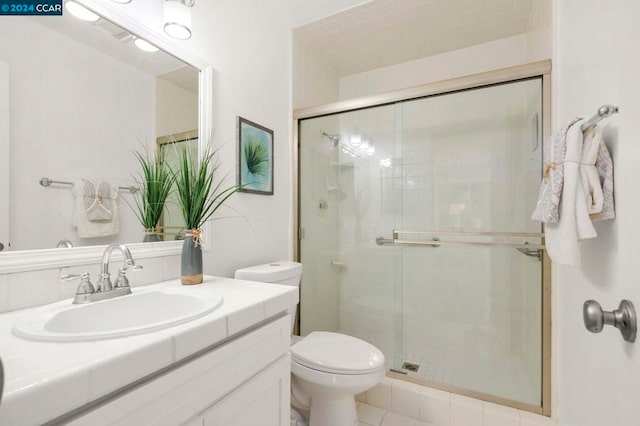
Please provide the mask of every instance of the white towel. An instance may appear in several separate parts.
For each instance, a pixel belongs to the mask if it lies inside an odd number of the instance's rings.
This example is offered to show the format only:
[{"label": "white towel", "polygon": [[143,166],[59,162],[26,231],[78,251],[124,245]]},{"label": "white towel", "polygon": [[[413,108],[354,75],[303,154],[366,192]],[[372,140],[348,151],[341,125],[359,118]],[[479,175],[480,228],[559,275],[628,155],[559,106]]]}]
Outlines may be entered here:
[{"label": "white towel", "polygon": [[603,202],[602,209],[599,213],[591,214],[591,219],[594,221],[614,219],[615,215],[614,190],[613,171],[613,163],[602,134],[602,128],[598,126],[596,129],[596,135],[600,138],[598,155],[595,164],[599,178],[603,196]]},{"label": "white towel", "polygon": [[[564,179],[559,210],[560,216],[557,224],[547,223],[545,228],[546,246],[551,259],[561,264],[576,266],[580,264],[580,253],[578,249],[578,241],[585,239],[595,238],[597,234],[591,219],[613,218],[615,214],[613,208],[613,172],[611,160],[605,145],[601,128],[597,127],[588,129],[584,135],[580,126],[587,120],[580,120],[568,129],[566,140],[566,151],[563,163],[564,171]],[[599,160],[604,176],[600,176],[596,164]]]},{"label": "white towel", "polygon": [[89,220],[87,213],[85,191],[85,185],[84,180],[80,180],[73,183],[73,193],[75,200],[75,204],[73,224],[77,229],[78,236],[81,238],[92,238],[116,235],[119,231],[118,208],[117,202],[118,192],[118,187],[115,185],[111,185],[110,202],[111,219],[107,220],[93,221]]},{"label": "white towel", "polygon": [[536,207],[530,219],[546,223],[558,223],[560,216],[559,211],[564,179],[564,171],[563,160],[565,159],[567,131],[582,118],[575,118],[564,127],[545,142],[544,150],[543,178]]},{"label": "white towel", "polygon": [[112,186],[109,182],[102,180],[94,181],[86,179],[82,179],[83,185],[84,204],[88,220],[91,221],[110,221],[113,216],[112,207],[115,203],[115,201],[112,197]]}]

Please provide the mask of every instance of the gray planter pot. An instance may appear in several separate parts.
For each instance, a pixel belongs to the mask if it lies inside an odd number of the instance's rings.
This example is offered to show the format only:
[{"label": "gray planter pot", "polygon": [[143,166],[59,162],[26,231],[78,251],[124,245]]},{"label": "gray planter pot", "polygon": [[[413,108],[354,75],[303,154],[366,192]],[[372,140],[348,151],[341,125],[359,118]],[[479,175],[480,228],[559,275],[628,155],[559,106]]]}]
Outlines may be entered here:
[{"label": "gray planter pot", "polygon": [[193,285],[202,283],[203,279],[202,247],[199,241],[194,243],[194,237],[188,232],[183,242],[181,260],[181,283],[184,285]]}]

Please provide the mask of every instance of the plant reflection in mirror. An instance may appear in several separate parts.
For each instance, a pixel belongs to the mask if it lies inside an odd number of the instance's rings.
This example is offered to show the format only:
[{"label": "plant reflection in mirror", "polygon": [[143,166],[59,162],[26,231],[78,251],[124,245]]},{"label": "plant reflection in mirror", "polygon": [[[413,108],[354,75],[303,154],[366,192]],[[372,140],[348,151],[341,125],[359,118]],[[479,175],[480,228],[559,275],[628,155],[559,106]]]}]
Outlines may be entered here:
[{"label": "plant reflection in mirror", "polygon": [[163,151],[158,151],[152,159],[148,152],[142,153],[134,150],[134,154],[141,168],[141,174],[135,178],[136,184],[139,190],[134,198],[135,202],[135,209],[133,209],[136,216],[145,229],[145,241],[159,241],[157,226],[163,211],[164,206],[167,198],[171,192],[174,181],[174,177],[166,163]]}]

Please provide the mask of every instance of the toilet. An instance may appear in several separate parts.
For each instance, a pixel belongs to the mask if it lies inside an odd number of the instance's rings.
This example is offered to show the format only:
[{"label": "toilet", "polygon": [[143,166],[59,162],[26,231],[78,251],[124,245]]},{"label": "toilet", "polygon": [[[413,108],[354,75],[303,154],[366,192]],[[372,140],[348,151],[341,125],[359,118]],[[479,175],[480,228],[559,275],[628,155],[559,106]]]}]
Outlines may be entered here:
[{"label": "toilet", "polygon": [[[357,424],[355,396],[371,388],[381,381],[385,374],[385,359],[383,353],[374,346],[362,340],[338,333],[315,331],[302,338],[292,338],[292,345],[290,349],[292,379],[291,383],[292,403],[297,409],[308,410],[309,426],[353,426]],[[236,271],[234,278],[239,279],[299,287],[302,273],[302,264],[289,261],[280,261],[272,263],[245,268]],[[292,332],[296,306],[292,306],[290,310],[292,314]]]}]

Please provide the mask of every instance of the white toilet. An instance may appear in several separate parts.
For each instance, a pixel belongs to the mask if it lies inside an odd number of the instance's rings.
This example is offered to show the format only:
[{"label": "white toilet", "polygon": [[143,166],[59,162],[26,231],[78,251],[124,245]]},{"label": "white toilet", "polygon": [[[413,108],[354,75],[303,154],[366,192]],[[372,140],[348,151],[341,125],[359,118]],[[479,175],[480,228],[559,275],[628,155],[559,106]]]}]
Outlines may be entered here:
[{"label": "white toilet", "polygon": [[[385,374],[384,357],[381,351],[369,343],[353,337],[336,333],[324,332],[312,332],[307,337],[293,339],[291,348],[292,392],[292,402],[309,410],[309,426],[354,426],[357,422],[355,403],[355,395],[370,389],[382,380]],[[302,273],[302,264],[285,260],[273,263],[255,266],[236,271],[234,278],[238,279],[294,286],[299,287]],[[292,325],[296,306],[291,307]]]}]

